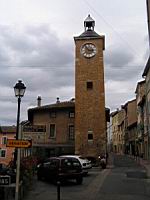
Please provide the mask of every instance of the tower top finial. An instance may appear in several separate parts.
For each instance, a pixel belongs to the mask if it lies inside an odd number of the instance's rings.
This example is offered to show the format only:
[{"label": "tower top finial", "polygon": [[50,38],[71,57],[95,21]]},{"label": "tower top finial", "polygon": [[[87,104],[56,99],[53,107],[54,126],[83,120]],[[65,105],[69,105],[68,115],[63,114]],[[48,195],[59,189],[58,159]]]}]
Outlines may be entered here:
[{"label": "tower top finial", "polygon": [[89,13],[88,16],[85,20],[84,23],[85,31],[88,30],[94,30],[95,22],[91,17]]}]

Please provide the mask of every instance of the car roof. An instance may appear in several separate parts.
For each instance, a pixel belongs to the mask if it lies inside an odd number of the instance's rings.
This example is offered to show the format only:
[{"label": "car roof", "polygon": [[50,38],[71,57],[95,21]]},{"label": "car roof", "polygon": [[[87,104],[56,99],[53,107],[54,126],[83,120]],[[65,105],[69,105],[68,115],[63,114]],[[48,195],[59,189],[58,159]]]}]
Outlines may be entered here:
[{"label": "car roof", "polygon": [[63,155],[59,157],[69,157],[78,158],[87,159],[87,158],[81,155]]},{"label": "car roof", "polygon": [[[51,157],[46,159],[46,161],[54,159],[61,160],[65,158],[70,158],[74,156],[58,156],[60,157]],[[76,157],[74,157],[74,158],[75,158]]]},{"label": "car roof", "polygon": [[50,157],[45,160],[57,159],[60,160],[62,158],[60,157]]},{"label": "car roof", "polygon": [[69,157],[72,158],[70,157],[75,158],[79,158],[81,156],[77,155],[63,155],[59,157]]}]

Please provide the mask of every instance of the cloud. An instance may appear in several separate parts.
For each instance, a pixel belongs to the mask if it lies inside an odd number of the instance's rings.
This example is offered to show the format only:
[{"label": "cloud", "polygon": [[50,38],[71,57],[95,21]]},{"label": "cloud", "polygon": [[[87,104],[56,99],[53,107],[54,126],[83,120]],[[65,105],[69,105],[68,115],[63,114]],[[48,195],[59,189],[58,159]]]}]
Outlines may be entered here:
[{"label": "cloud", "polygon": [[122,44],[118,45],[112,44],[112,46],[109,46],[105,53],[104,61],[105,67],[105,78],[106,82],[111,80],[112,81],[121,81],[123,85],[124,80],[129,82],[134,80],[136,84],[136,82],[141,75],[144,68],[144,66],[143,64],[145,59],[145,55],[141,55],[140,59],[137,59],[137,56],[133,50],[132,54],[131,51],[128,51],[126,45]]},{"label": "cloud", "polygon": [[111,66],[113,68],[123,68],[128,66],[128,64],[132,63],[134,59],[133,55],[128,51],[125,50],[125,48],[121,48],[117,47],[113,48],[109,47],[109,51],[108,49],[107,53],[105,57],[105,60],[106,64]]},{"label": "cloud", "polygon": [[[16,99],[14,95],[13,87],[18,79],[22,79],[26,86],[27,87],[25,95],[22,101],[22,119],[27,119],[27,111],[28,107],[36,105],[36,99],[38,95],[42,95],[42,104],[49,104],[55,102],[58,95],[61,101],[69,99],[74,96],[74,45],[72,40],[60,38],[54,30],[47,24],[35,24],[33,25],[15,27],[17,26],[0,26],[0,44],[1,42],[0,51],[0,92],[1,100],[0,109],[3,114],[0,119],[0,123],[11,123],[16,121]],[[112,109],[116,108],[120,103],[129,100],[126,98],[134,96],[134,92],[138,78],[141,77],[141,72],[144,67],[136,58],[135,52],[127,51],[126,45],[121,45],[114,40],[112,44],[106,48],[104,59],[105,67],[106,97],[106,104]],[[142,59],[144,59],[143,55]]]},{"label": "cloud", "polygon": [[[27,87],[24,99],[26,108],[33,102],[35,101],[38,94],[42,94],[45,101],[49,98],[49,102],[50,104],[52,99],[56,98],[56,94],[63,97],[67,97],[69,88],[74,89],[74,61],[73,55],[74,53],[73,48],[69,40],[64,41],[58,37],[56,33],[52,30],[51,30],[49,26],[45,24],[46,25],[40,25],[28,26],[18,29],[12,26],[0,26],[0,40],[1,44],[0,51],[0,88],[1,100],[2,100],[0,108],[2,110],[7,109],[7,104],[6,106],[5,101],[8,97],[8,101],[11,102],[14,95],[13,92],[13,87],[18,79],[22,79],[26,86]],[[1,121],[5,121],[6,116],[1,116]],[[26,98],[28,95],[28,101]],[[9,119],[10,115],[7,115]]]}]

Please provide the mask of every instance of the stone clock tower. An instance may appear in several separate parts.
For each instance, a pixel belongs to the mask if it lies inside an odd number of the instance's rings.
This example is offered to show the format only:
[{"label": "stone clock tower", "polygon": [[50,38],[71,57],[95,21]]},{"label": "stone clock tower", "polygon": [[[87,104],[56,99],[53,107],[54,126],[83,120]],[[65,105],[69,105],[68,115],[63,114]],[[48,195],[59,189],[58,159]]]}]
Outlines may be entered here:
[{"label": "stone clock tower", "polygon": [[98,34],[94,31],[95,21],[88,15],[84,22],[84,26],[85,30],[80,36],[74,37],[75,43],[75,104],[75,153],[87,156],[93,156],[97,157],[101,153],[105,152],[106,146],[106,131],[105,108],[105,102],[104,79],[103,51],[105,46],[104,41],[104,36]]}]

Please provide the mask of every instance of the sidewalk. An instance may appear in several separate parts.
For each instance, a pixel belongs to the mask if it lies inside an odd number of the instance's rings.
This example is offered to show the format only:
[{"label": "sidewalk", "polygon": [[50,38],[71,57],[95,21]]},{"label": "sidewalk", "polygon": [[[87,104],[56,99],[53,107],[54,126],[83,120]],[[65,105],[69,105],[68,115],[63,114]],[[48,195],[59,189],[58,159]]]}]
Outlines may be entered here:
[{"label": "sidewalk", "polygon": [[142,158],[138,157],[135,158],[134,156],[130,155],[128,156],[132,157],[139,165],[140,163],[140,165],[145,167],[147,173],[147,177],[150,178],[150,160],[146,160]]},{"label": "sidewalk", "polygon": [[112,168],[114,167],[113,162],[114,164],[114,155],[111,151],[111,153],[109,153],[109,155],[107,163],[107,168],[113,169]]},{"label": "sidewalk", "polygon": [[141,158],[138,158],[138,160],[139,164],[145,167],[146,169],[148,178],[150,178],[150,160],[145,160]]},{"label": "sidewalk", "polygon": [[[150,160],[146,160],[142,158],[138,157],[136,159],[133,155],[123,154],[130,157],[133,159],[139,164],[144,167],[145,167],[148,179],[149,177],[150,179]],[[109,155],[108,164],[110,168],[113,168],[113,153],[110,153]]]}]

